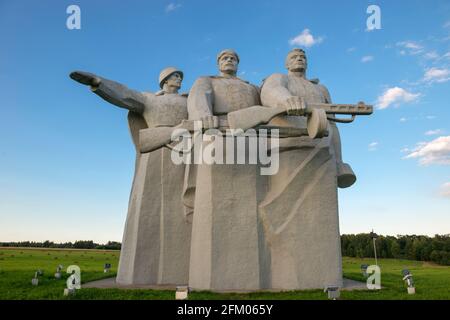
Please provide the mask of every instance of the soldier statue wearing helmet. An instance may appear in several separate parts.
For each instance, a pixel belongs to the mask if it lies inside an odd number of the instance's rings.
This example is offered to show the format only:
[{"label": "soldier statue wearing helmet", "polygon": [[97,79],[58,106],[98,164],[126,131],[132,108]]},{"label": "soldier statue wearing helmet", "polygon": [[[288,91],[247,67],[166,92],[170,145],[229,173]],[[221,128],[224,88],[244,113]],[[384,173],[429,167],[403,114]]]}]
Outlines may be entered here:
[{"label": "soldier statue wearing helmet", "polygon": [[175,126],[187,118],[187,95],[178,94],[183,78],[183,71],[173,67],[169,67],[162,70],[159,76],[159,86],[161,90],[155,93],[134,91],[121,84],[87,72],[74,71],[69,76],[79,83],[90,86],[93,92],[112,104],[129,110],[128,117],[129,127],[136,150],[136,165],[122,245],[117,278],[117,283],[122,285],[161,284],[184,284],[188,281],[191,228],[191,224],[184,218],[184,207],[181,199],[171,195],[182,193],[185,165],[175,165],[170,159],[170,150],[164,148],[148,153],[140,154],[139,141],[139,131],[148,128],[166,126]]},{"label": "soldier statue wearing helmet", "polygon": [[178,89],[181,87],[181,83],[183,79],[183,72],[180,70],[174,67],[169,67],[164,69],[160,72],[159,79],[159,85],[162,90],[163,93],[178,93]]}]

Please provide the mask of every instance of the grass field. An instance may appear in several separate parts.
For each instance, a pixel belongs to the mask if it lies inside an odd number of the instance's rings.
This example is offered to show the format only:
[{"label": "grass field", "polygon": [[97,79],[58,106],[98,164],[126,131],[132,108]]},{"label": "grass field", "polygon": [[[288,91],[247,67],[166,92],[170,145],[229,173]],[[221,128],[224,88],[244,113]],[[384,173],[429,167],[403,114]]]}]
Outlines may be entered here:
[{"label": "grass field", "polygon": [[[117,270],[119,251],[89,250],[37,249],[12,249],[0,248],[0,299],[175,299],[174,291],[103,289],[82,289],[77,291],[76,295],[69,298],[62,296],[68,274],[63,273],[62,279],[56,281],[54,274],[58,265],[62,264],[65,270],[70,265],[78,265],[81,269],[81,277],[82,283],[114,276]],[[355,300],[360,299],[443,299],[450,300],[450,267],[440,266],[425,262],[390,259],[380,259],[382,290],[372,291],[367,290],[349,291],[341,291],[341,299]],[[193,292],[189,295],[189,299],[272,299],[283,300],[326,299],[326,294],[321,290],[311,290],[307,291],[295,291],[275,293],[269,292],[262,292],[247,294],[222,294],[207,292]],[[373,259],[343,258],[344,276],[350,279],[364,281],[360,268],[361,264],[374,264]],[[406,294],[406,286],[402,280],[401,271],[407,267],[413,275],[416,288],[416,295],[410,295]],[[31,281],[37,269],[41,269],[44,273],[39,279],[39,286],[32,286]],[[106,275],[103,271],[104,263],[112,263],[112,271]]]}]

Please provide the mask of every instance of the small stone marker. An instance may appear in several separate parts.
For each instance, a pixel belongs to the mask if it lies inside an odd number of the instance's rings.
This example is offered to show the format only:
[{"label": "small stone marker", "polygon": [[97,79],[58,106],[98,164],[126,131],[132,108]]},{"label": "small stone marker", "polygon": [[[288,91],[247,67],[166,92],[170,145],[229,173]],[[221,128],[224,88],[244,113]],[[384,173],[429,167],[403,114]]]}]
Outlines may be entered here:
[{"label": "small stone marker", "polygon": [[176,300],[184,300],[188,299],[188,295],[189,291],[190,291],[188,286],[177,286],[176,289],[176,297],[175,295]]},{"label": "small stone marker", "polygon": [[33,279],[32,280],[32,284],[33,286],[37,286],[39,282],[38,277],[39,273],[37,272],[39,271],[35,272],[35,275]]},{"label": "small stone marker", "polygon": [[362,265],[361,266],[361,270],[363,274],[363,275],[366,279],[368,276],[367,271],[368,265],[364,264]]},{"label": "small stone marker", "polygon": [[323,291],[328,293],[328,299],[336,300],[337,299],[341,296],[340,295],[339,287],[335,286],[327,286]]},{"label": "small stone marker", "polygon": [[408,294],[415,294],[415,290],[414,283],[412,275],[408,269],[403,269],[405,270],[402,270],[403,279],[406,283],[408,287],[407,286],[407,290]]},{"label": "small stone marker", "polygon": [[106,263],[104,266],[104,273],[108,273],[109,272],[111,268],[111,264],[110,263]]},{"label": "small stone marker", "polygon": [[65,288],[64,291],[64,296],[66,296],[75,295],[76,289],[72,288]]},{"label": "small stone marker", "polygon": [[60,279],[61,277],[61,270],[63,269],[63,265],[59,265],[56,270],[55,277],[56,279]]}]

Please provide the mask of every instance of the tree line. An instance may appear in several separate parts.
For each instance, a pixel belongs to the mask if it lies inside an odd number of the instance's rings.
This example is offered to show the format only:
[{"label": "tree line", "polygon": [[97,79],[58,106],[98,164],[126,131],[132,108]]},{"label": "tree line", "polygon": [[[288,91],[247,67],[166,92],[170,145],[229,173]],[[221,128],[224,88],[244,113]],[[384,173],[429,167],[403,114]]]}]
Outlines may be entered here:
[{"label": "tree line", "polygon": [[[391,236],[377,236],[376,241],[377,258],[391,258],[424,261],[431,261],[443,265],[450,265],[450,234],[445,235],[437,235],[431,237],[420,235],[398,235],[397,237]],[[356,257],[374,257],[374,250],[372,238],[370,234],[350,234],[341,236],[341,244],[343,256]]]},{"label": "tree line", "polygon": [[86,249],[109,250],[121,250],[121,242],[109,241],[105,244],[100,244],[96,243],[91,240],[82,240],[73,242],[59,243],[52,242],[48,240],[44,242],[32,242],[28,241],[18,242],[0,242],[0,247],[23,247],[46,248],[57,248],[80,249]]},{"label": "tree line", "polygon": [[[444,265],[450,265],[450,234],[445,235],[437,235],[431,237],[420,235],[378,236],[376,240],[377,257],[382,258],[391,258],[424,261],[430,261]],[[55,248],[90,249],[120,250],[121,243],[113,241],[109,241],[105,244],[99,244],[92,241],[79,240],[81,241],[61,243],[55,243],[50,241],[40,242],[32,242],[28,241],[22,242],[0,242],[0,246],[5,247],[22,247]],[[349,234],[341,236],[342,256],[365,258],[363,257],[374,257],[374,250],[371,234]]]}]

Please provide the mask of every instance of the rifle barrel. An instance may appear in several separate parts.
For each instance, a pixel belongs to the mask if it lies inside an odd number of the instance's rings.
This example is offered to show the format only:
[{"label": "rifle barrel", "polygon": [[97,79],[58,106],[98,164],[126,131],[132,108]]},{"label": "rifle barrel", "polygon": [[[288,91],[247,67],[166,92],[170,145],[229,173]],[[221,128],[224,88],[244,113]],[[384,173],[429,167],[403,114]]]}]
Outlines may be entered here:
[{"label": "rifle barrel", "polygon": [[373,113],[373,105],[367,105],[363,104],[358,104],[307,104],[307,113],[311,113],[310,112],[312,108],[319,108],[324,110],[328,114],[356,115],[369,115]]}]

